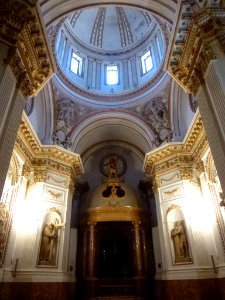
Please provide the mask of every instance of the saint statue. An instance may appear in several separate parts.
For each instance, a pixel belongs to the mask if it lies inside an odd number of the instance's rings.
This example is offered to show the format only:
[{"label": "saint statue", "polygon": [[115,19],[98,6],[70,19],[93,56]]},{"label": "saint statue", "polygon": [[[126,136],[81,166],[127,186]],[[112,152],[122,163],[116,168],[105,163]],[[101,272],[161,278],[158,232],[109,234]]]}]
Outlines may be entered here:
[{"label": "saint statue", "polygon": [[39,265],[54,265],[56,264],[56,260],[58,239],[58,227],[60,227],[64,225],[59,223],[57,218],[54,225],[53,223],[47,224],[43,227],[41,243],[40,249],[39,260]]},{"label": "saint statue", "polygon": [[182,220],[178,221],[176,221],[174,227],[171,231],[171,236],[173,240],[175,253],[175,262],[189,262],[191,261],[189,253],[189,249],[187,237],[185,228]]}]

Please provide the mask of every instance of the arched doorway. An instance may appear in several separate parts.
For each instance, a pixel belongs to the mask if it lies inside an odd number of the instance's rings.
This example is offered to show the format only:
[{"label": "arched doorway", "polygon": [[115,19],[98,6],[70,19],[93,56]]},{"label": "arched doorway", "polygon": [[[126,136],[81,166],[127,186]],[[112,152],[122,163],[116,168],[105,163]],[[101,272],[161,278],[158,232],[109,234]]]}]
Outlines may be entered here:
[{"label": "arched doorway", "polygon": [[[146,295],[150,280],[153,276],[154,264],[152,257],[149,215],[136,193],[117,177],[110,177],[102,182],[99,186],[90,192],[83,202],[80,208],[79,218],[78,241],[77,274],[78,284],[80,288],[79,299],[91,299],[97,297],[118,297],[120,296],[141,297]],[[120,191],[124,192],[121,195]]]}]

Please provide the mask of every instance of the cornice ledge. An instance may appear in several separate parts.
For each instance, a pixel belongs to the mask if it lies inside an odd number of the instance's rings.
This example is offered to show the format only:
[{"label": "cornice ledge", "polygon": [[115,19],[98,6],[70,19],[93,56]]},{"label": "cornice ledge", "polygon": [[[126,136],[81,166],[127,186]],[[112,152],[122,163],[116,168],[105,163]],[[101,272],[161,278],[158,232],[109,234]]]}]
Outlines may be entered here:
[{"label": "cornice ledge", "polygon": [[53,76],[55,68],[54,61],[47,40],[47,36],[45,30],[39,11],[38,7],[31,8],[31,14],[30,19],[26,21],[21,30],[19,36],[17,43],[17,51],[10,50],[8,60],[12,70],[16,77],[18,81],[18,86],[21,90],[24,96],[27,97],[35,96],[39,92],[49,79]]},{"label": "cornice ledge", "polygon": [[192,0],[194,1],[180,1],[177,11],[176,21],[173,29],[171,42],[169,48],[168,54],[166,59],[165,68],[168,72],[187,92],[196,94],[201,84],[201,79],[204,75],[211,60],[216,58],[211,46],[211,42],[216,39],[218,39],[222,47],[224,44],[224,32],[225,28],[224,24],[225,12],[225,5],[223,0],[218,3],[213,3],[205,1],[201,3],[198,1]]},{"label": "cornice ledge", "polygon": [[42,145],[35,132],[28,118],[25,113],[23,113],[19,128],[15,145],[16,149],[24,159],[33,169],[38,168],[36,169],[45,168],[43,169],[55,168],[57,169],[59,164],[68,167],[63,169],[69,169],[73,176],[74,177],[82,175],[84,171],[81,159],[79,154],[74,153],[60,147],[56,145]]},{"label": "cornice ledge", "polygon": [[[148,175],[152,176],[160,170],[165,169],[163,170],[169,169],[183,165],[189,166],[195,164],[203,150],[208,146],[208,143],[199,111],[197,111],[194,118],[189,130],[183,142],[176,142],[169,143],[158,148],[148,153],[146,153],[143,167],[143,171]],[[164,167],[157,168],[158,166],[164,164]]]}]

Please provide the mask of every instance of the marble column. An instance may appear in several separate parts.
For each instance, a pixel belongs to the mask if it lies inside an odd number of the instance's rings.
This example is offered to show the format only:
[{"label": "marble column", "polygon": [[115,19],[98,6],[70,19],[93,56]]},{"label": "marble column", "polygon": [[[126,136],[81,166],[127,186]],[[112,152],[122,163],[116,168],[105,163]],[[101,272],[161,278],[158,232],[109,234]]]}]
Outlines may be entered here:
[{"label": "marble column", "polygon": [[96,223],[88,223],[89,227],[89,245],[87,255],[88,255],[87,260],[87,276],[91,278],[94,277],[95,273],[95,227]]},{"label": "marble column", "polygon": [[88,258],[88,253],[87,249],[88,241],[88,228],[85,226],[84,225],[82,232],[82,249],[83,255],[81,255],[82,261],[82,265],[81,276],[82,278],[86,277],[86,265]]},{"label": "marble column", "polygon": [[136,272],[136,276],[141,276],[143,272],[142,258],[141,255],[142,250],[141,247],[141,243],[140,226],[141,222],[133,222],[134,231],[134,235],[135,241],[134,239],[135,249],[135,262]]},{"label": "marble column", "polygon": [[143,245],[142,249],[143,261],[143,271],[144,275],[147,275],[148,273],[148,248],[146,238],[146,230],[142,228],[141,231],[142,245]]}]

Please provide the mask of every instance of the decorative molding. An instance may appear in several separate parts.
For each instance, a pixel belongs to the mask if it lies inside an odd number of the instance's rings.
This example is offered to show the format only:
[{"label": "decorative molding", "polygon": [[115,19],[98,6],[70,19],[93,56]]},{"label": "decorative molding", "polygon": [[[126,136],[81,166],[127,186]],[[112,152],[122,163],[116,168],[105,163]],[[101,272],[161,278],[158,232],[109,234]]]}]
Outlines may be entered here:
[{"label": "decorative molding", "polygon": [[178,209],[181,210],[181,207],[179,205],[173,204],[169,206],[166,211],[166,215],[167,217],[168,213],[174,209]]},{"label": "decorative molding", "polygon": [[173,198],[177,196],[179,196],[183,193],[181,193],[181,188],[180,186],[176,186],[176,187],[171,188],[167,190],[164,190],[163,192],[164,198],[163,196],[164,200],[167,200]]},{"label": "decorative molding", "polygon": [[155,141],[154,142],[156,146],[164,142],[170,142],[172,138],[172,131],[169,124],[168,104],[168,100],[165,98],[168,98],[168,94],[166,97],[159,96],[152,99],[145,104],[142,109],[142,114],[144,118],[146,123],[150,126],[150,128],[154,130],[155,137]]},{"label": "decorative molding", "polygon": [[[14,74],[16,77],[18,82],[17,87],[21,89],[25,97],[35,96],[45,84],[52,76],[54,72],[53,60],[49,51],[47,41],[40,17],[37,8],[33,8],[32,10],[29,10],[29,17],[23,25],[20,32],[17,42],[17,50],[14,49],[9,51],[10,55],[8,55],[8,61]],[[15,23],[16,19],[13,20]],[[9,35],[11,35],[11,31]]]},{"label": "decorative molding", "polygon": [[6,0],[8,1],[1,0],[0,3],[1,7],[0,22],[0,40],[3,40],[5,44],[11,47],[15,47],[19,37],[19,35],[25,23],[30,21],[33,19],[33,15],[32,11],[36,4],[37,0],[23,1],[25,0]]},{"label": "decorative molding", "polygon": [[181,179],[184,180],[193,180],[193,170],[192,166],[190,167],[183,167],[179,168],[180,174]]},{"label": "decorative molding", "polygon": [[92,223],[104,221],[130,221],[137,222],[141,220],[144,224],[149,222],[149,216],[142,209],[135,207],[128,207],[106,206],[104,207],[98,207],[90,209],[80,215],[79,219],[82,220],[82,223],[85,224],[89,222]]},{"label": "decorative molding", "polygon": [[9,209],[7,205],[1,202],[0,203],[0,230],[1,234],[0,243],[0,267],[2,267],[5,257],[8,240],[11,223],[10,217],[10,213]]},{"label": "decorative molding", "polygon": [[31,177],[30,184],[37,182],[45,182],[47,179],[47,173],[51,172],[55,174],[63,176],[68,181],[67,188],[70,188],[74,184],[75,178],[83,174],[83,168],[81,160],[79,155],[68,151],[67,150],[57,146],[45,146],[41,144],[31,126],[27,117],[24,112],[21,120],[15,145],[15,149],[21,156],[25,162],[23,171],[23,175],[27,177],[27,178]]},{"label": "decorative molding", "polygon": [[196,168],[199,164],[200,157],[202,153],[208,145],[208,143],[201,118],[199,112],[197,112],[193,123],[188,134],[187,135],[185,141],[182,143],[170,143],[166,145],[160,147],[146,154],[143,168],[145,173],[153,177],[158,176],[166,172],[170,172],[173,170],[178,170],[180,174],[181,179],[185,180],[188,179],[193,179],[193,168],[197,169]]},{"label": "decorative molding", "polygon": [[173,33],[174,38],[170,46],[170,52],[167,58],[167,63],[166,67],[171,76],[187,91],[190,93],[196,94],[201,83],[201,81],[206,71],[210,61],[215,58],[211,45],[211,42],[217,39],[223,48],[224,42],[224,34],[225,26],[221,19],[225,17],[225,6],[224,1],[219,1],[215,3],[212,1],[193,1],[181,1],[179,5],[179,10],[177,16],[178,16],[174,23],[176,26]]},{"label": "decorative molding", "polygon": [[46,200],[50,201],[59,202],[64,202],[64,191],[62,191],[58,189],[47,187],[46,188],[46,192],[45,190],[46,196]]}]

